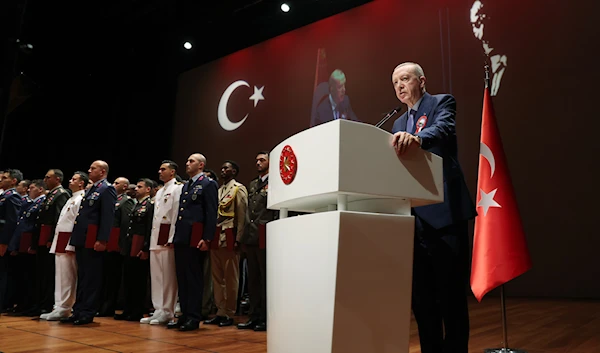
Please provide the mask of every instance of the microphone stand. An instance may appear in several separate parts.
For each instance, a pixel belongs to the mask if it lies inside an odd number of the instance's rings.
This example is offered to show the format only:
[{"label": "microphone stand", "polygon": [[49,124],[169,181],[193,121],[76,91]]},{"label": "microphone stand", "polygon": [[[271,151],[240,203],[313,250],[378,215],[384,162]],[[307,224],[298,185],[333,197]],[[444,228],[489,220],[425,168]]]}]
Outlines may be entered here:
[{"label": "microphone stand", "polygon": [[379,121],[375,126],[375,127],[379,128],[384,124],[393,116],[400,111],[401,111],[402,106],[398,106],[384,116],[384,118]]}]

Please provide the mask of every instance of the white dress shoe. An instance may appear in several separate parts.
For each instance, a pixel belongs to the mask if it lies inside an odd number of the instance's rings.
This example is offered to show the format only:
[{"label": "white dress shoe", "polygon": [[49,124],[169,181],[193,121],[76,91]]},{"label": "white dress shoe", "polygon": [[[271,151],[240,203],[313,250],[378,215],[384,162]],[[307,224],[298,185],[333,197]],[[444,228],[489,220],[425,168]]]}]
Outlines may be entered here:
[{"label": "white dress shoe", "polygon": [[141,319],[140,318],[140,323],[145,324],[149,324],[153,319],[153,317],[149,316],[151,317],[145,317]]},{"label": "white dress shoe", "polygon": [[150,321],[150,325],[161,325],[166,324],[174,318],[164,313],[162,313],[155,318],[154,318]]},{"label": "white dress shoe", "polygon": [[143,318],[140,321],[140,323],[146,324],[150,324],[152,320],[159,318],[161,315],[161,310],[155,310],[151,316]]},{"label": "white dress shoe", "polygon": [[62,318],[69,317],[70,311],[71,310],[56,310],[49,313],[49,314],[45,319],[45,320],[50,321],[57,321],[61,319]]}]

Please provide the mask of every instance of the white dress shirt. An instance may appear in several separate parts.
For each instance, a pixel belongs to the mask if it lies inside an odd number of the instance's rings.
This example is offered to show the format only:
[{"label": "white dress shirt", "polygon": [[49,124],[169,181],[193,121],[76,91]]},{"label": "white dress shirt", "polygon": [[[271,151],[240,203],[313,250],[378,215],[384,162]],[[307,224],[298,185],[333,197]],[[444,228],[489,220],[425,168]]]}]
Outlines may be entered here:
[{"label": "white dress shirt", "polygon": [[[55,230],[53,241],[51,246],[50,253],[55,253],[57,244],[58,236],[59,232],[72,232],[74,225],[75,220],[78,214],[81,202],[85,193],[85,190],[79,190],[81,191],[74,192],[71,198],[68,199],[66,203],[63,207],[60,214]],[[69,244],[70,238],[65,250],[69,251],[75,251],[75,247]]]},{"label": "white dress shirt", "polygon": [[175,224],[177,219],[179,203],[182,190],[183,184],[176,184],[176,180],[174,178],[164,184],[163,188],[159,189],[155,195],[154,206],[154,214],[150,242],[150,250],[155,250],[166,249],[161,245],[157,245],[159,234],[161,224],[170,224],[169,243],[172,243],[175,231]]}]

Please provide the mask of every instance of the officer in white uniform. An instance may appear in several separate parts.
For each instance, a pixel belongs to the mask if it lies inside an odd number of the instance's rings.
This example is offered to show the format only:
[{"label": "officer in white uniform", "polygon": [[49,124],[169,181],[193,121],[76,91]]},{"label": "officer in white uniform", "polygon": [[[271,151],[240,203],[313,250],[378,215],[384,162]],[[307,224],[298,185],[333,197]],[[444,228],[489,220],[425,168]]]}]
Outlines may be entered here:
[{"label": "officer in white uniform", "polygon": [[[159,179],[164,182],[164,186],[156,192],[154,206],[154,213],[150,243],[150,262],[151,294],[153,306],[155,310],[152,316],[140,319],[140,322],[154,325],[165,324],[174,318],[174,312],[177,299],[177,279],[175,269],[175,262],[174,249],[172,245],[178,213],[178,207],[183,184],[176,181],[175,177],[177,173],[178,166],[174,161],[166,160],[161,163],[159,171]],[[169,236],[167,245],[158,244],[161,225],[164,229],[168,229],[164,224],[168,225]]]},{"label": "officer in white uniform", "polygon": [[69,182],[69,187],[72,192],[72,197],[68,199],[66,203],[61,210],[50,250],[50,253],[55,254],[55,290],[54,294],[55,302],[52,313],[41,314],[40,319],[51,321],[56,321],[70,316],[75,301],[77,280],[77,265],[75,255],[75,247],[69,244],[70,239],[67,241],[65,253],[56,253],[59,234],[63,232],[70,233],[73,229],[75,220],[78,214],[81,202],[85,193],[85,188],[89,181],[88,174],[84,172],[78,171],[73,176]]}]

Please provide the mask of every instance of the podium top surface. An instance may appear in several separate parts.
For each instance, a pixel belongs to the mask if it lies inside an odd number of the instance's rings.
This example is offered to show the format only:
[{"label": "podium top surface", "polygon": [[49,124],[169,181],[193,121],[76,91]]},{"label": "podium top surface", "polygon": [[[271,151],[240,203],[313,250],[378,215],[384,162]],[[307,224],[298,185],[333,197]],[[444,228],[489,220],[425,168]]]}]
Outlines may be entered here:
[{"label": "podium top surface", "polygon": [[284,140],[270,152],[268,208],[273,209],[286,208],[293,211],[312,212],[337,203],[338,195],[348,195],[348,202],[371,199],[388,199],[409,200],[412,207],[435,203],[443,202],[443,185],[442,158],[419,148],[414,148],[401,158],[397,157],[391,145],[392,135],[388,132],[369,124],[345,120],[335,120],[300,132]]}]

